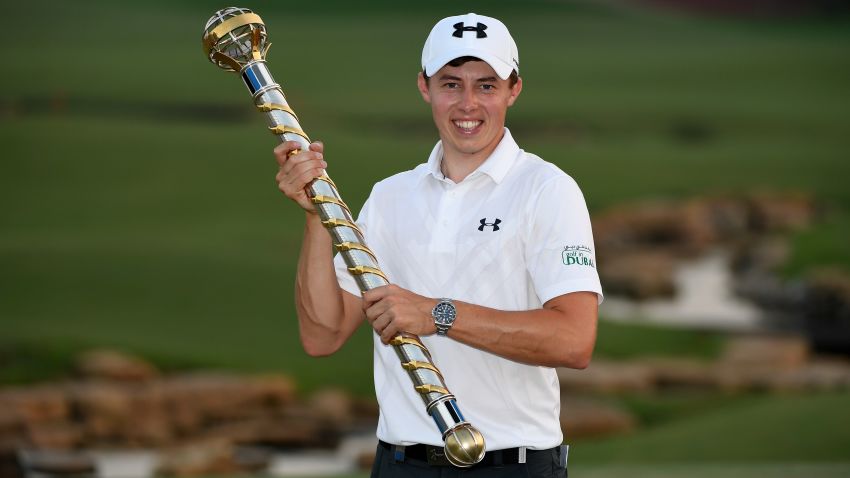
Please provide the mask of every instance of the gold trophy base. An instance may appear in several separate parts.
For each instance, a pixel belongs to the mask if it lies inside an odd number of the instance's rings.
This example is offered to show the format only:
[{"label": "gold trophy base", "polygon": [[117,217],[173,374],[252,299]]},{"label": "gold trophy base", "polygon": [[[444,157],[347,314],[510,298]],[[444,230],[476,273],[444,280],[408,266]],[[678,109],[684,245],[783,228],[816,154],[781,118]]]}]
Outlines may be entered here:
[{"label": "gold trophy base", "polygon": [[463,468],[472,466],[478,463],[483,459],[485,452],[485,442],[482,434],[469,423],[464,423],[450,430],[444,436],[446,458],[452,465]]}]

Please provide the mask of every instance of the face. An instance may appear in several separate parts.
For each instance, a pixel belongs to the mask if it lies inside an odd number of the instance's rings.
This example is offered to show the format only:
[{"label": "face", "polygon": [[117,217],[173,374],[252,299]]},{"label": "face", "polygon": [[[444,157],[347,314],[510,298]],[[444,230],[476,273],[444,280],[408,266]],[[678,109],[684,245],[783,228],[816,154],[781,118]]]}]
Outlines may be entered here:
[{"label": "face", "polygon": [[421,72],[419,76],[418,86],[424,100],[431,105],[433,117],[442,141],[445,160],[483,161],[491,154],[502,138],[507,108],[513,105],[522,88],[521,78],[512,88],[509,82],[498,77],[490,65],[483,61],[470,61],[456,67],[446,65],[435,73],[427,85]]}]

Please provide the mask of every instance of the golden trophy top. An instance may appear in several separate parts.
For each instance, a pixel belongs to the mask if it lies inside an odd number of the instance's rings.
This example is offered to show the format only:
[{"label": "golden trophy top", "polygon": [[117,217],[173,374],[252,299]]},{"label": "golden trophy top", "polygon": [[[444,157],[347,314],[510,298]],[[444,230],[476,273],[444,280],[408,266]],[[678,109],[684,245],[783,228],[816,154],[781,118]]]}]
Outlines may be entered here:
[{"label": "golden trophy top", "polygon": [[225,70],[240,72],[245,65],[253,61],[263,61],[271,44],[267,40],[266,28],[260,16],[248,9],[237,7],[228,7],[214,13],[205,26],[202,41],[204,51],[210,61]]}]

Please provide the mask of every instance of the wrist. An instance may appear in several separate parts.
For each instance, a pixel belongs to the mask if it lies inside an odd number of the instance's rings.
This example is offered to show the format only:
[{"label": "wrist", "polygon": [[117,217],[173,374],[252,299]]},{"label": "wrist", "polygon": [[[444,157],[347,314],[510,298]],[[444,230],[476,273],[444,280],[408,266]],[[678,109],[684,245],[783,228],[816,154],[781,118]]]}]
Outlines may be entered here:
[{"label": "wrist", "polygon": [[434,325],[436,329],[436,334],[442,336],[446,336],[456,320],[457,314],[456,306],[452,300],[447,298],[440,298],[437,302],[431,312]]}]

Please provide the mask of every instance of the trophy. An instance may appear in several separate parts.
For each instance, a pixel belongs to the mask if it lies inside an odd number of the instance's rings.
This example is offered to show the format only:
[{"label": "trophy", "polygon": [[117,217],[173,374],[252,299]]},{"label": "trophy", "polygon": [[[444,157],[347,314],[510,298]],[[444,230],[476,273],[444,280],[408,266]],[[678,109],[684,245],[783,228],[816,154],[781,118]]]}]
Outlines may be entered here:
[{"label": "trophy", "polygon": [[[257,109],[265,113],[270,131],[281,141],[297,141],[302,149],[307,149],[311,141],[301,127],[298,118],[287,102],[280,85],[274,81],[265,61],[269,46],[265,25],[258,15],[245,8],[229,7],[216,12],[206,23],[202,39],[204,51],[210,61],[223,69],[239,73],[252,96]],[[454,397],[448,390],[441,373],[433,363],[429,351],[415,334],[401,333],[390,342],[425,405],[427,413],[432,417],[443,437],[445,454],[449,462],[458,467],[469,467],[481,461],[486,450],[482,434],[463,417]],[[348,269],[363,292],[389,284],[388,277],[380,270],[376,256],[365,244],[363,233],[357,226],[349,209],[342,199],[333,181],[324,173],[305,188],[331,238],[335,248],[342,256]]]}]

